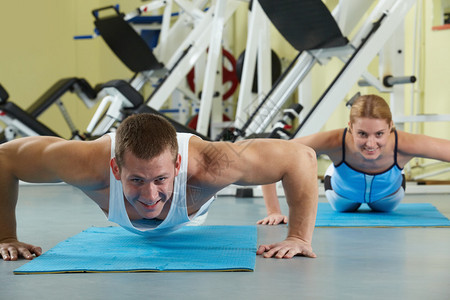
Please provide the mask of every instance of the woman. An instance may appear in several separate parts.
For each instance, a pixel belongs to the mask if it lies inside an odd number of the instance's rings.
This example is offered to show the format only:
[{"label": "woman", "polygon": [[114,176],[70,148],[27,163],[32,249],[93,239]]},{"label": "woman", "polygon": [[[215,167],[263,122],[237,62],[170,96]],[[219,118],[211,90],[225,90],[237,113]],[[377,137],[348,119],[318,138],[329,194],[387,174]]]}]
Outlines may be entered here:
[{"label": "woman", "polygon": [[[393,125],[392,116],[388,105],[383,98],[375,95],[366,95],[358,98],[351,107],[348,128],[321,132],[292,140],[312,147],[318,155],[323,154],[327,155],[333,162],[326,171],[324,180],[325,194],[333,209],[340,212],[349,212],[356,211],[362,203],[367,203],[372,210],[385,212],[393,210],[403,200],[405,185],[403,171],[404,166],[414,157],[430,158],[450,162],[450,141],[418,134],[413,134],[396,130]],[[274,184],[262,187],[268,213],[267,217],[259,221],[258,224],[275,224],[287,222],[287,217],[282,216],[277,198]]]}]

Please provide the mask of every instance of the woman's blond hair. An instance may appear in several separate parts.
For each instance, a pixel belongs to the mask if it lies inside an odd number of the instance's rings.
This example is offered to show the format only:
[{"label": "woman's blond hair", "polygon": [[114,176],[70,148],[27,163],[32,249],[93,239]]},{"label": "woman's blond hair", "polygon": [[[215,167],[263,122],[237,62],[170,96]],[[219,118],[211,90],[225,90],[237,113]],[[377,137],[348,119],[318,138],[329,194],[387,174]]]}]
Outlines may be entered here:
[{"label": "woman's blond hair", "polygon": [[389,106],[383,98],[376,95],[371,94],[369,95],[365,95],[358,97],[352,105],[350,112],[350,123],[352,124],[359,118],[365,118],[380,119],[385,120],[390,125],[392,121],[392,116],[391,111]]}]

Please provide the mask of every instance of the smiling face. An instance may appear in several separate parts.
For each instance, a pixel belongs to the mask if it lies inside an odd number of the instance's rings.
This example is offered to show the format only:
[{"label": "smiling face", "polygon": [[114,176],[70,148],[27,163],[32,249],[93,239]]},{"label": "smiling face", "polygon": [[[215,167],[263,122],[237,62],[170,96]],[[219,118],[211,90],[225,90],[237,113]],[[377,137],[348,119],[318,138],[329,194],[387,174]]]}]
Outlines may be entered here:
[{"label": "smiling face", "polygon": [[349,126],[353,141],[356,148],[366,160],[375,160],[380,157],[389,141],[389,139],[392,129],[393,124],[383,119],[363,118],[358,118],[352,123],[349,122]]},{"label": "smiling face", "polygon": [[175,163],[172,152],[168,149],[161,154],[153,158],[147,160],[138,158],[128,151],[124,155],[124,160],[120,169],[114,157],[111,161],[111,165],[113,173],[116,179],[122,182],[124,195],[127,200],[136,210],[142,218],[150,219],[157,218],[162,212],[164,207],[172,197],[173,191],[174,181],[179,172],[181,163],[181,156],[178,155]]}]

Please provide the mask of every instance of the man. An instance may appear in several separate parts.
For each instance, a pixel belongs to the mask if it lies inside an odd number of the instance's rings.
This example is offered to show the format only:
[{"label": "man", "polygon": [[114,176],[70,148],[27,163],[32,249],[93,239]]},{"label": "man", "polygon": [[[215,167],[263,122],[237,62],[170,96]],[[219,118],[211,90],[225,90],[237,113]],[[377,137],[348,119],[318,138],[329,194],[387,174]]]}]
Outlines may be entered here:
[{"label": "man", "polygon": [[172,125],[163,118],[152,114],[136,114],[124,120],[115,134],[109,134],[93,141],[69,141],[52,137],[29,137],[19,139],[0,145],[0,208],[0,254],[4,260],[16,260],[21,256],[28,260],[42,253],[42,248],[18,241],[16,233],[15,207],[17,202],[19,180],[30,182],[64,182],[79,188],[103,210],[110,220],[133,232],[150,235],[163,234],[188,223],[194,222],[205,214],[215,194],[223,188],[231,184],[245,185],[266,184],[282,180],[290,212],[287,238],[279,243],[259,246],[257,253],[267,257],[290,258],[297,254],[315,258],[311,243],[315,222],[318,195],[316,156],[312,149],[297,143],[279,140],[247,140],[234,143],[205,141],[193,135],[176,133]]}]

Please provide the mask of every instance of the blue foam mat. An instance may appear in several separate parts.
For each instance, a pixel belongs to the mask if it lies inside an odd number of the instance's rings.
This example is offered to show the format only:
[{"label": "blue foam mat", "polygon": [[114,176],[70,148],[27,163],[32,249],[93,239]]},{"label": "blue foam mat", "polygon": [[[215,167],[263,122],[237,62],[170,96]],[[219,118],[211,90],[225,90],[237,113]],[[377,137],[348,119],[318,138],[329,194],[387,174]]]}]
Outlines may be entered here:
[{"label": "blue foam mat", "polygon": [[168,235],[150,238],[131,233],[119,227],[108,227],[102,228],[92,227],[58,244],[53,248],[36,258],[15,270],[15,274],[71,273],[76,272],[136,272],[191,271],[254,271],[257,235],[256,226],[186,226]]},{"label": "blue foam mat", "polygon": [[355,212],[348,212],[344,213],[334,211],[331,207],[329,203],[319,203],[316,221],[316,227],[425,227],[429,226],[440,227],[450,226],[450,221],[435,208],[432,204],[426,203],[401,203],[393,212],[374,212],[369,207],[364,204]]}]

